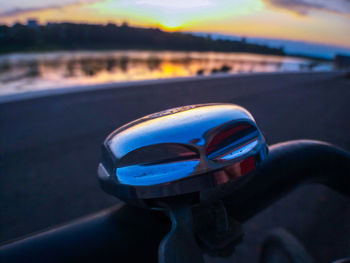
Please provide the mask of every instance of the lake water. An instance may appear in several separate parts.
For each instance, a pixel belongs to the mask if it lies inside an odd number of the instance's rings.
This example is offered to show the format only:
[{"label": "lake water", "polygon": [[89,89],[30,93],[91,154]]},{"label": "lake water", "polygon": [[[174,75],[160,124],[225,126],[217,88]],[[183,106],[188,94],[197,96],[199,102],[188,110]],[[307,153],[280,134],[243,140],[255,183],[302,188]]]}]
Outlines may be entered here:
[{"label": "lake water", "polygon": [[216,74],[232,74],[254,72],[306,71],[328,70],[332,68],[331,64],[321,64],[305,59],[241,53],[199,52],[148,51],[68,51],[66,52],[32,53],[19,53],[0,56],[0,95],[37,90],[63,88],[82,85],[155,79]]}]

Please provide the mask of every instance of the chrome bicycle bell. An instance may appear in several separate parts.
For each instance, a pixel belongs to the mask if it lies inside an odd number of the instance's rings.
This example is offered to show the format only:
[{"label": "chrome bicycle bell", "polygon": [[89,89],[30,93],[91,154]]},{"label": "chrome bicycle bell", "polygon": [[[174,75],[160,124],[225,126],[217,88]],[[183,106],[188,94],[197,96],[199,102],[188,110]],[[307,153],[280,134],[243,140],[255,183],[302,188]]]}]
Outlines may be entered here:
[{"label": "chrome bicycle bell", "polygon": [[214,189],[228,183],[233,183],[240,178],[254,171],[257,165],[266,157],[268,149],[264,139],[251,114],[242,107],[232,104],[199,104],[174,108],[149,115],[129,123],[117,129],[108,136],[102,147],[102,160],[98,168],[99,179],[102,187],[105,191],[127,202],[144,205],[149,200],[195,193],[210,189]]}]

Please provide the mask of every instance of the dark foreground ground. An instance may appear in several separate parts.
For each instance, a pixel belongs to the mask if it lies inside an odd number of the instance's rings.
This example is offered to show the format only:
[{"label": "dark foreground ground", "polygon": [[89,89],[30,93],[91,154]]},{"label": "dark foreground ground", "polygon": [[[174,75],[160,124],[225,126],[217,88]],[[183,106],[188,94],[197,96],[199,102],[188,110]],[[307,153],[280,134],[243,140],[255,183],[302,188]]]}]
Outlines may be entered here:
[{"label": "dark foreground ground", "polygon": [[[208,78],[163,82],[158,84],[152,83],[115,89],[103,89],[81,93],[73,93],[0,104],[0,241],[4,241],[44,229],[110,206],[118,202],[113,198],[108,196],[99,189],[96,177],[96,170],[100,154],[100,145],[107,134],[119,126],[134,119],[150,113],[181,105],[212,102],[226,102],[239,104],[247,108],[255,117],[270,145],[282,141],[302,138],[324,140],[350,150],[350,80],[333,73],[287,74]],[[237,247],[237,253],[230,262],[255,262],[259,251],[259,244],[270,229],[279,226],[286,227],[305,243],[306,248],[311,252],[318,262],[327,262],[350,254],[350,202],[344,197],[321,186],[304,186],[292,193],[249,221],[245,226],[246,232],[246,242]]]}]

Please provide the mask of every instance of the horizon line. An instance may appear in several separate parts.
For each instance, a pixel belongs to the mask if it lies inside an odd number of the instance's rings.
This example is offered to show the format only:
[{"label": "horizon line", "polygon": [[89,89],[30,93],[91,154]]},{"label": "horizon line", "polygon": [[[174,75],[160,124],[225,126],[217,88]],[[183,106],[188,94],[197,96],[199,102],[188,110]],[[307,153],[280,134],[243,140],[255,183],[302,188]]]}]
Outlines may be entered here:
[{"label": "horizon line", "polygon": [[223,36],[232,37],[238,37],[247,39],[252,38],[275,41],[283,41],[296,42],[305,44],[318,45],[326,47],[332,47],[346,49],[350,51],[350,46],[346,46],[337,44],[324,43],[316,41],[311,41],[299,39],[285,38],[265,37],[248,35],[232,34],[219,32],[197,31],[189,31],[181,30],[181,28],[168,29],[159,24],[152,25],[148,26],[137,25],[133,25],[133,23],[127,20],[120,23],[113,22],[113,21],[102,23],[91,22],[83,21],[79,22],[66,20],[64,21],[46,21],[46,23],[40,23],[37,19],[33,17],[34,18],[28,18],[26,22],[22,23],[18,21],[13,22],[12,24],[0,22],[0,26],[7,26],[12,27],[16,25],[16,24],[20,24],[24,26],[28,26],[28,22],[34,19],[39,26],[46,26],[51,23],[56,24],[65,24],[63,23],[78,24],[93,25],[106,26],[109,24],[113,24],[118,27],[120,27],[125,23],[128,27],[135,28],[152,29],[156,29],[160,30],[164,32],[174,33],[195,34],[205,34],[210,35],[215,34]]}]

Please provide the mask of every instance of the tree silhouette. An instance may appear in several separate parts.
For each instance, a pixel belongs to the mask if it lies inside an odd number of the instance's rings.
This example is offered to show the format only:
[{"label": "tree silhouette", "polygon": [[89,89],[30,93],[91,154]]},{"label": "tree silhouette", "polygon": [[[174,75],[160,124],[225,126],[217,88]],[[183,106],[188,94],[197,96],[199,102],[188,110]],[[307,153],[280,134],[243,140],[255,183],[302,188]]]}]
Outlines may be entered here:
[{"label": "tree silhouette", "polygon": [[111,23],[104,25],[65,23],[49,23],[45,26],[31,27],[20,24],[16,24],[11,27],[4,25],[0,25],[0,52],[44,50],[64,50],[87,49],[137,49],[160,50],[211,51],[236,52],[244,52],[266,54],[285,55],[283,48],[272,48],[264,45],[252,44],[245,41],[215,40],[207,37],[193,36],[195,35],[176,32],[166,32],[156,28],[139,28],[130,26],[125,22],[119,26]]}]

